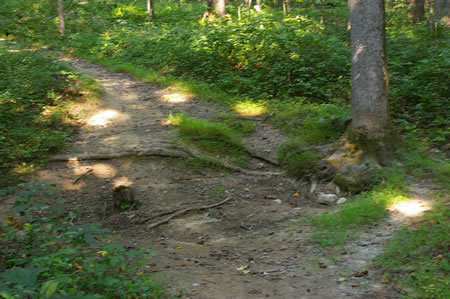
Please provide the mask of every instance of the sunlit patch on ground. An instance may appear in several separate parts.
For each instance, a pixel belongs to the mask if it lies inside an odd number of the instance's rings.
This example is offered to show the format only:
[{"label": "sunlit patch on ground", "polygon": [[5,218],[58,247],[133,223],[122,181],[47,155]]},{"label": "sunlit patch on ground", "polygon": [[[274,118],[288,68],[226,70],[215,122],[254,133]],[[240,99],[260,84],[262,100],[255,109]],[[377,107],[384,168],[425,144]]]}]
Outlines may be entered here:
[{"label": "sunlit patch on ground", "polygon": [[91,167],[94,171],[94,175],[101,178],[110,178],[114,177],[117,173],[117,170],[112,166],[108,164],[102,163],[97,163],[91,166]]},{"label": "sunlit patch on ground", "polygon": [[181,115],[169,115],[168,117],[160,122],[162,124],[160,125],[169,126],[177,126],[181,123],[182,119]]},{"label": "sunlit patch on ground", "polygon": [[236,104],[233,108],[233,110],[241,115],[246,116],[259,116],[266,112],[266,108],[263,104],[259,103],[255,103],[250,101],[244,101]]},{"label": "sunlit patch on ground", "polygon": [[129,186],[133,185],[133,182],[127,177],[123,176],[114,180],[113,183],[114,187],[123,186]]},{"label": "sunlit patch on ground", "polygon": [[107,110],[100,112],[91,117],[88,121],[88,124],[92,126],[105,126],[109,125],[112,121],[125,120],[129,118],[129,116],[127,116],[115,110]]},{"label": "sunlit patch on ground", "polygon": [[424,212],[430,210],[431,206],[429,202],[423,200],[415,199],[408,199],[410,200],[401,201],[396,203],[391,206],[389,210],[394,213],[397,213],[405,217],[417,217],[422,216]]},{"label": "sunlit patch on ground", "polygon": [[183,94],[176,93],[172,94],[164,95],[161,99],[162,101],[170,103],[181,103],[189,101],[192,97],[192,95],[187,94]]}]

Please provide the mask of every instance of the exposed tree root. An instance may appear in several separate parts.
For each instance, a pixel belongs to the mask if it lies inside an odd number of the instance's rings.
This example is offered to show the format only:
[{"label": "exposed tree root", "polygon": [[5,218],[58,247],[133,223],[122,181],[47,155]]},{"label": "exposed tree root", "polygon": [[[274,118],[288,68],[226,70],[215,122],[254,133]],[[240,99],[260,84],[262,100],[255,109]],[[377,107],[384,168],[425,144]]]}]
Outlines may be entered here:
[{"label": "exposed tree root", "polygon": [[[165,212],[159,215],[165,215],[173,212],[173,214],[161,220],[151,224],[147,226],[147,229],[151,229],[160,225],[167,223],[172,219],[176,217],[184,214],[191,211],[200,210],[204,210],[213,208],[221,205],[227,202],[232,198],[230,197],[229,197],[224,200],[218,203],[213,204],[205,206],[193,207],[188,208],[180,210],[175,210],[171,212]],[[155,217],[150,217],[152,218],[148,218],[141,222],[142,223],[154,218]]]},{"label": "exposed tree root", "polygon": [[93,160],[108,160],[121,158],[129,156],[149,156],[172,157],[187,157],[188,155],[183,151],[169,144],[169,146],[160,144],[152,145],[151,144],[150,148],[143,150],[126,151],[117,153],[101,153],[73,155],[57,155],[49,159],[50,162],[68,162],[72,161]]},{"label": "exposed tree root", "polygon": [[183,145],[182,150],[187,153],[194,157],[198,158],[202,160],[210,163],[216,165],[238,172],[245,174],[254,176],[269,175],[280,175],[283,173],[281,172],[273,172],[255,171],[242,168],[238,166],[232,164],[227,161],[212,156],[206,155],[197,151],[194,149],[187,146]]},{"label": "exposed tree root", "polygon": [[179,144],[165,143],[167,144],[157,143],[159,144],[150,145],[150,148],[143,150],[126,151],[117,153],[97,153],[91,154],[69,155],[57,155],[49,159],[50,162],[62,162],[94,160],[108,160],[121,158],[131,156],[135,156],[139,157],[144,156],[154,156],[167,157],[184,158],[191,156],[215,165],[234,171],[248,175],[257,176],[279,175],[283,172],[270,172],[249,170],[238,166],[219,158],[204,154],[184,144]]},{"label": "exposed tree root", "polygon": [[278,166],[280,165],[279,161],[270,157],[267,156],[257,150],[249,148],[245,148],[246,151],[251,157],[256,158],[265,162],[267,162],[273,165]]}]

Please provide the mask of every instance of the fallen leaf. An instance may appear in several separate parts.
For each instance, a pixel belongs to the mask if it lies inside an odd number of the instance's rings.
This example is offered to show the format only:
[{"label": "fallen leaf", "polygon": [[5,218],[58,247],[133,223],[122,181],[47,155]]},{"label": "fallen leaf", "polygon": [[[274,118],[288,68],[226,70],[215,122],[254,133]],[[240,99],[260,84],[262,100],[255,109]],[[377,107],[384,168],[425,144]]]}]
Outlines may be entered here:
[{"label": "fallen leaf", "polygon": [[178,267],[184,267],[186,265],[184,264],[177,264]]},{"label": "fallen leaf", "polygon": [[182,246],[178,246],[178,247],[175,248],[177,249],[182,249],[183,247]]},{"label": "fallen leaf", "polygon": [[83,269],[84,268],[80,265],[76,263],[74,263],[74,266],[78,269],[82,271]]},{"label": "fallen leaf", "polygon": [[280,248],[279,251],[283,251],[287,249],[288,248]]},{"label": "fallen leaf", "polygon": [[100,255],[104,256],[109,252],[102,250],[100,251],[98,251],[97,254],[102,254]]},{"label": "fallen leaf", "polygon": [[12,216],[8,216],[7,219],[7,223],[11,225],[15,222],[14,219],[14,217]]},{"label": "fallen leaf", "polygon": [[276,209],[275,209],[271,211],[274,212],[274,213],[279,211]]},{"label": "fallen leaf", "polygon": [[295,197],[300,197],[300,193],[298,192],[297,192],[292,195]]},{"label": "fallen leaf", "polygon": [[248,269],[248,265],[243,265],[238,268],[237,269],[238,271],[242,271]]}]

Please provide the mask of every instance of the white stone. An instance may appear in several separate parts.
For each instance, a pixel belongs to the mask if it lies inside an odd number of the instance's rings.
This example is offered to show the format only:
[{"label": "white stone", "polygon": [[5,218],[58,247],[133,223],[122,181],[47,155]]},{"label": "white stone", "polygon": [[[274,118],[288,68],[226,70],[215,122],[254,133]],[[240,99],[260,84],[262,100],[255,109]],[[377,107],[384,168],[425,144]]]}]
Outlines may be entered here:
[{"label": "white stone", "polygon": [[322,193],[318,195],[318,199],[317,202],[321,204],[323,204],[330,205],[335,203],[338,199],[337,195],[333,194],[326,194]]},{"label": "white stone", "polygon": [[341,197],[337,202],[338,205],[341,204],[345,203],[347,200],[347,198],[343,197]]}]

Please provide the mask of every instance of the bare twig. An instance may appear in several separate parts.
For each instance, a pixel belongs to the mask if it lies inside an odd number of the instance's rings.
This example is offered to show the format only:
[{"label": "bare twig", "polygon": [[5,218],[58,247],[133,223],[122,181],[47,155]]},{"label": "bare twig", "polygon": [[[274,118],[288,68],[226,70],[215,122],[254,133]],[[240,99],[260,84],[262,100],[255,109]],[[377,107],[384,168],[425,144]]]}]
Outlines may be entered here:
[{"label": "bare twig", "polygon": [[168,222],[172,219],[176,217],[186,213],[190,211],[210,209],[221,205],[229,201],[232,197],[229,197],[224,200],[218,203],[213,204],[205,206],[193,207],[180,210],[177,211],[173,213],[173,214],[166,218],[151,224],[147,226],[147,229],[151,229],[160,225],[164,224]]},{"label": "bare twig", "polygon": [[105,200],[103,210],[102,220],[101,218],[101,222],[102,224],[106,216],[107,207],[107,203]]},{"label": "bare twig", "polygon": [[93,169],[89,169],[75,179],[73,182],[73,184],[75,184],[79,181],[85,176],[93,171]]}]

